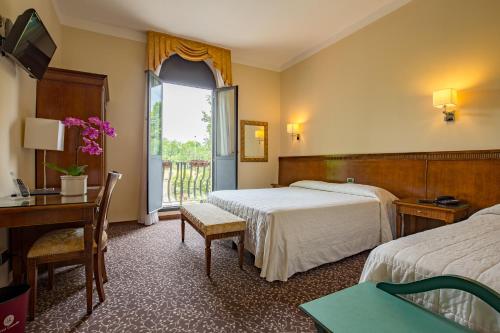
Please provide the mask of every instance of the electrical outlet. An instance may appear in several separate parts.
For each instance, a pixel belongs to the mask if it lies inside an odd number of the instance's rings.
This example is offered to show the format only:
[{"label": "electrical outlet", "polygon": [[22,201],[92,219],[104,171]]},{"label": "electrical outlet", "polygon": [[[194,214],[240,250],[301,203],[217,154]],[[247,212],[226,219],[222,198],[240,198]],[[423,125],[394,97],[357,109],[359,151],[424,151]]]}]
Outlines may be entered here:
[{"label": "electrical outlet", "polygon": [[347,183],[355,183],[355,182],[354,178],[347,178]]}]

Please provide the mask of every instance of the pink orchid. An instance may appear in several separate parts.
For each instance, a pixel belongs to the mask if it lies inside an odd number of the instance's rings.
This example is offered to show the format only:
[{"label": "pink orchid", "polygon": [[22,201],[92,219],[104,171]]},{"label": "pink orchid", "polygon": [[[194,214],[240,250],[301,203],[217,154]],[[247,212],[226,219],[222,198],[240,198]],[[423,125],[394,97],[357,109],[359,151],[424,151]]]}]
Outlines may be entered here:
[{"label": "pink orchid", "polygon": [[82,132],[82,136],[85,137],[87,137],[94,140],[99,138],[99,130],[91,126],[87,126]]},{"label": "pink orchid", "polygon": [[88,120],[89,123],[95,125],[99,127],[101,127],[102,122],[98,117],[92,116],[94,117],[89,117]]},{"label": "pink orchid", "polygon": [[81,149],[82,152],[87,153],[90,155],[100,155],[103,151],[103,150],[99,145],[98,143],[94,141],[88,140],[88,143],[84,146]]},{"label": "pink orchid", "polygon": [[79,131],[78,137],[84,142],[76,147],[75,161],[75,165],[65,169],[54,165],[51,166],[47,165],[55,170],[69,175],[76,176],[83,174],[85,169],[88,166],[79,166],[78,163],[79,152],[85,153],[96,156],[102,154],[103,150],[97,141],[102,134],[112,137],[116,137],[117,134],[115,128],[112,127],[108,121],[103,121],[98,117],[93,116],[88,118],[88,122],[78,118],[70,117],[65,118],[63,122],[64,126],[69,128],[73,127],[77,127]]},{"label": "pink orchid", "polygon": [[102,121],[99,117],[93,116],[86,121],[78,118],[68,117],[64,119],[63,124],[67,127],[79,127],[79,135],[84,143],[76,148],[76,165],[78,165],[78,152],[85,153],[91,155],[102,155],[103,150],[97,141],[102,133],[103,134],[112,137],[116,137],[117,134],[115,128],[112,127],[108,121]]},{"label": "pink orchid", "polygon": [[107,121],[103,121],[101,125],[102,131],[107,135],[111,137],[116,137],[117,134],[116,133],[115,128],[111,127],[109,122]]},{"label": "pink orchid", "polygon": [[64,119],[63,124],[67,127],[77,126],[78,127],[85,127],[86,125],[85,121],[84,121],[80,119],[71,117],[68,117]]}]

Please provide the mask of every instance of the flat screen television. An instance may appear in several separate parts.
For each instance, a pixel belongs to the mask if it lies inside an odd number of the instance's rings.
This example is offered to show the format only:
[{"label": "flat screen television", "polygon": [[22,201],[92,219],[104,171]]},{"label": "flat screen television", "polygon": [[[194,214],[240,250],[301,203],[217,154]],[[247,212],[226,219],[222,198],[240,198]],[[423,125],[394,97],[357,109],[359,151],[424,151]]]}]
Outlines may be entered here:
[{"label": "flat screen television", "polygon": [[42,79],[44,74],[57,47],[40,18],[34,9],[29,9],[17,18],[12,28],[6,37],[2,46],[2,50],[28,72],[33,78]]}]

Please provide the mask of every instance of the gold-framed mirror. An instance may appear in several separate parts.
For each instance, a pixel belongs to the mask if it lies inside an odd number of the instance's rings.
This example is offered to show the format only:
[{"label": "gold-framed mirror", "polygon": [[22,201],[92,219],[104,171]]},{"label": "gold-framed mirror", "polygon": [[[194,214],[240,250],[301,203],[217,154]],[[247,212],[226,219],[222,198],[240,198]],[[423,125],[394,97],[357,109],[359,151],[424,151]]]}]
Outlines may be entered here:
[{"label": "gold-framed mirror", "polygon": [[240,149],[241,153],[240,158],[240,162],[268,162],[268,122],[240,120]]}]

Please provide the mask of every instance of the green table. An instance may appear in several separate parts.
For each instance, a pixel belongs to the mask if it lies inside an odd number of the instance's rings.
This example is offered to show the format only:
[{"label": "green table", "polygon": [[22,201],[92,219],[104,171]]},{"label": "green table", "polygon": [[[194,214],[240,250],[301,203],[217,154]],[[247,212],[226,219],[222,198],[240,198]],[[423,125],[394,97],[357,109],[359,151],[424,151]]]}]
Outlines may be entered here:
[{"label": "green table", "polygon": [[479,283],[456,276],[442,276],[412,283],[399,285],[386,283],[377,284],[369,282],[362,283],[301,305],[298,307],[314,320],[318,332],[351,333],[363,332],[384,333],[407,333],[438,332],[442,333],[471,332],[473,331],[395,295],[396,294],[407,294],[443,288],[452,288],[464,290],[472,293],[479,297],[499,311],[500,307],[500,299],[498,293]]}]

